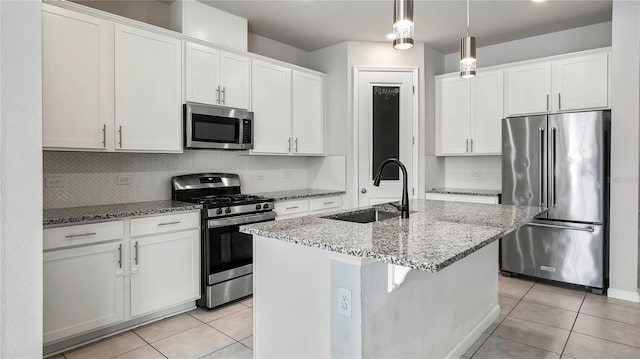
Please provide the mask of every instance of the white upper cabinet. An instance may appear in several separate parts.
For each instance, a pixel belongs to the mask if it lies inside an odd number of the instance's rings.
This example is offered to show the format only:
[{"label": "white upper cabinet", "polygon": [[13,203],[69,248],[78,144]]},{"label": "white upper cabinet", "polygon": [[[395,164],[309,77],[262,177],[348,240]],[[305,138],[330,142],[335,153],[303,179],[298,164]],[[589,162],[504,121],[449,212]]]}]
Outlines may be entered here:
[{"label": "white upper cabinet", "polygon": [[250,85],[249,74],[249,61],[248,57],[223,51],[209,47],[187,42],[185,46],[186,101],[246,109],[249,108]]},{"label": "white upper cabinet", "polygon": [[325,151],[325,120],[324,79],[321,75],[299,71],[272,63],[253,59],[252,64],[252,110],[254,114],[254,147],[251,154],[318,155],[323,155]]},{"label": "white upper cabinet", "polygon": [[437,95],[436,113],[437,131],[436,139],[437,147],[437,155],[498,155],[501,151],[501,120],[503,116],[503,70],[485,72],[479,71],[476,77],[469,79],[464,79],[454,75],[438,79],[436,87]]},{"label": "white upper cabinet", "polygon": [[609,78],[608,73],[608,53],[598,53],[596,54],[582,56],[555,61],[552,64],[553,68],[552,72],[553,76],[552,80],[553,88],[554,111],[565,111],[581,109],[600,108],[606,108],[609,106],[608,99]]},{"label": "white upper cabinet", "polygon": [[221,105],[238,108],[248,109],[250,105],[250,93],[249,60],[246,56],[220,51],[220,71]]},{"label": "white upper cabinet", "polygon": [[42,21],[43,91],[43,147],[51,148],[101,150],[113,149],[113,142],[111,138],[113,111],[113,23],[101,19],[48,5],[43,3]]},{"label": "white upper cabinet", "polygon": [[292,152],[302,154],[320,155],[325,153],[325,137],[324,100],[324,80],[322,76],[293,70],[293,99],[292,103],[293,121],[292,129],[293,145]]},{"label": "white upper cabinet", "polygon": [[586,54],[566,57],[551,61],[542,61],[525,65],[507,68],[507,115],[511,116],[544,113],[605,108],[609,107],[609,71],[608,52],[603,51]]},{"label": "white upper cabinet", "polygon": [[438,133],[439,139],[438,154],[466,154],[469,150],[469,141],[471,114],[471,80],[465,79],[456,76],[439,80],[440,84],[439,113],[438,117],[439,129]]},{"label": "white upper cabinet", "polygon": [[472,132],[470,147],[471,152],[475,154],[488,154],[495,155],[501,153],[501,124],[504,113],[504,91],[503,70],[479,72],[474,79],[474,89],[472,97],[473,108],[471,126],[471,134]]},{"label": "white upper cabinet", "polygon": [[143,151],[173,151],[178,152],[182,150],[182,99],[181,95],[182,53],[182,44],[180,40],[143,30],[115,23],[115,103],[116,149]]},{"label": "white upper cabinet", "polygon": [[507,69],[507,112],[508,116],[524,114],[543,113],[550,111],[551,91],[551,62],[542,62],[538,63],[513,67]]},{"label": "white upper cabinet", "polygon": [[186,100],[192,102],[216,105],[219,104],[220,99],[219,86],[219,50],[197,44],[185,42],[185,74]]},{"label": "white upper cabinet", "polygon": [[289,154],[292,148],[291,129],[292,110],[291,81],[292,69],[260,60],[252,60],[252,110],[254,114],[254,146],[253,153]]}]

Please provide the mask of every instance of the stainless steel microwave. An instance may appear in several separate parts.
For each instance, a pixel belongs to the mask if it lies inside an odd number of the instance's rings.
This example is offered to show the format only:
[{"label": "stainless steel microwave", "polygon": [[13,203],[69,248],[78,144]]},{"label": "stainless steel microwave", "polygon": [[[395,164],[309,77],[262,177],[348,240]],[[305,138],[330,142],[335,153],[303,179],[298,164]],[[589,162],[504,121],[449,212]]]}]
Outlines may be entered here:
[{"label": "stainless steel microwave", "polygon": [[184,132],[185,139],[184,143],[186,148],[200,149],[224,149],[241,150],[253,148],[253,112],[240,109],[194,103],[186,103],[184,106],[184,121],[185,125]]}]

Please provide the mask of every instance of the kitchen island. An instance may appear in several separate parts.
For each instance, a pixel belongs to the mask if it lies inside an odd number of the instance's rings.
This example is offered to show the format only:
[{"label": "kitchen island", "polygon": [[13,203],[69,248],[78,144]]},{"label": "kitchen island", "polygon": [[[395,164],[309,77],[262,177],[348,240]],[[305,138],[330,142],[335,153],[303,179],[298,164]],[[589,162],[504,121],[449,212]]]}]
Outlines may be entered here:
[{"label": "kitchen island", "polygon": [[528,222],[545,208],[420,200],[411,200],[411,218],[394,217],[369,223],[354,223],[336,219],[346,213],[366,215],[377,209],[383,217],[393,216],[396,209],[388,204],[320,216],[311,216],[244,226],[240,231],[254,235],[254,348],[256,357],[423,357],[432,358],[459,357],[499,315],[497,296],[498,256],[498,239]]}]

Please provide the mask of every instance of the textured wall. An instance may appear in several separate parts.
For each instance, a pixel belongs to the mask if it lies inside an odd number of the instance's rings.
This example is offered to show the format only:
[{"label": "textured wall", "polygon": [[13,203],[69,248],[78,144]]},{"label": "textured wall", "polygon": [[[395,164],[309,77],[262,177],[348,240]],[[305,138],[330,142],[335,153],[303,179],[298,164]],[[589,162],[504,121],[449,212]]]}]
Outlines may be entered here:
[{"label": "textured wall", "polygon": [[36,189],[41,186],[42,137],[41,126],[42,121],[41,24],[41,1],[0,1],[0,193],[0,358],[42,358],[42,295],[43,291],[42,274],[43,263],[42,240],[42,198]]},{"label": "textured wall", "polygon": [[[44,208],[56,208],[170,199],[170,176],[203,172],[224,172],[239,173],[242,183],[242,192],[247,193],[293,189],[300,189],[310,187],[323,158],[276,156],[251,156],[244,152],[222,151],[186,151],[182,154],[97,153],[87,152],[66,152],[44,151],[43,172],[45,177],[63,177],[64,187],[44,188]],[[129,185],[116,185],[117,175],[131,175],[133,182]]]}]

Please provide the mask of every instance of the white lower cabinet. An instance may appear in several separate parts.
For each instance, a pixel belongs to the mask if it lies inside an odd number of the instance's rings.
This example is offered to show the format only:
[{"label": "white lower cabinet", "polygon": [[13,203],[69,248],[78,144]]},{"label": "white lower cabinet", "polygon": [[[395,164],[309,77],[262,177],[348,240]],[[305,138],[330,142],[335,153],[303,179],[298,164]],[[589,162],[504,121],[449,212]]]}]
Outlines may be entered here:
[{"label": "white lower cabinet", "polygon": [[43,240],[44,256],[43,271],[44,302],[43,306],[44,330],[43,340],[45,344],[67,339],[117,324],[125,326],[127,321],[194,301],[200,296],[200,246],[199,211],[144,217],[107,222],[50,228],[44,229]]},{"label": "white lower cabinet", "polygon": [[277,201],[274,205],[274,210],[277,215],[276,220],[281,220],[311,215],[315,215],[340,210],[342,207],[342,200],[341,196],[332,196],[330,197],[321,197],[308,199],[304,199],[284,201]]},{"label": "white lower cabinet", "polygon": [[426,193],[425,199],[430,200],[435,200],[452,201],[474,203],[499,204],[499,196],[483,195],[470,195],[456,194],[434,193]]},{"label": "white lower cabinet", "polygon": [[121,259],[122,241],[114,242],[53,251],[44,253],[43,274],[43,324],[44,328],[43,339],[45,343],[71,336],[94,329],[123,321],[125,316],[124,305],[124,279]]},{"label": "white lower cabinet", "polygon": [[146,314],[191,300],[196,300],[200,295],[199,280],[200,260],[199,254],[200,230],[195,229],[187,231],[145,237],[131,240],[131,317]]}]

